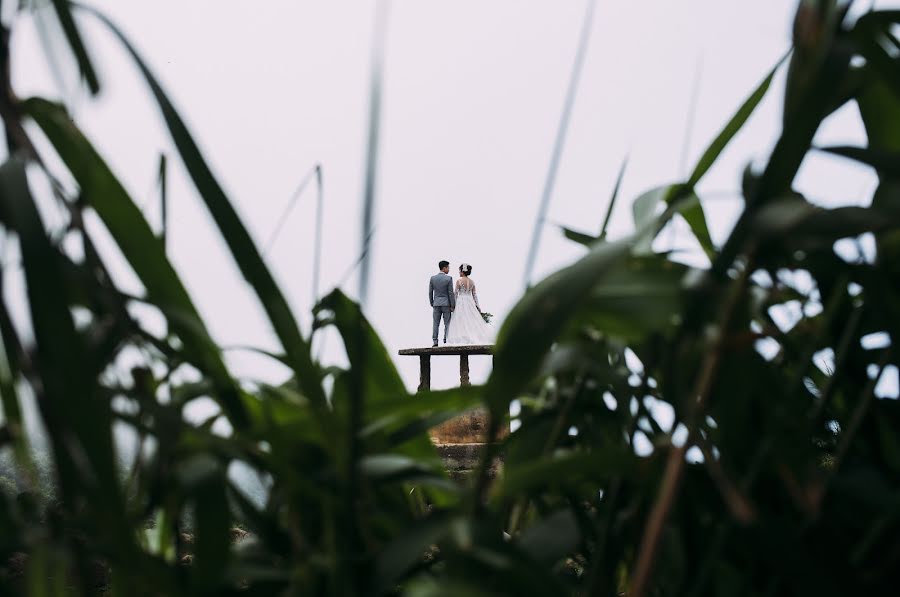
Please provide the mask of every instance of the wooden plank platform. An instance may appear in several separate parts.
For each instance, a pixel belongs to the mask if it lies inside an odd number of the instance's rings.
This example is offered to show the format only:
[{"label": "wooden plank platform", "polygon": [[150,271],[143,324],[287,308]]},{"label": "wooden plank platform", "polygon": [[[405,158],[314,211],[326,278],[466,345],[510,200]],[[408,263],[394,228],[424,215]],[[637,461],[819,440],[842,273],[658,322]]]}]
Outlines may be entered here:
[{"label": "wooden plank platform", "polygon": [[398,354],[402,356],[441,355],[450,355],[454,356],[469,355],[488,355],[493,354],[494,345],[478,345],[452,346],[442,345],[438,347],[416,348],[404,349],[400,350]]},{"label": "wooden plank platform", "polygon": [[431,356],[460,356],[460,382],[462,386],[470,386],[468,356],[473,355],[493,355],[493,345],[474,345],[452,346],[441,345],[437,347],[409,348],[400,350],[398,354],[402,356],[418,356],[420,360],[420,380],[418,391],[426,391],[430,390],[431,374]]}]

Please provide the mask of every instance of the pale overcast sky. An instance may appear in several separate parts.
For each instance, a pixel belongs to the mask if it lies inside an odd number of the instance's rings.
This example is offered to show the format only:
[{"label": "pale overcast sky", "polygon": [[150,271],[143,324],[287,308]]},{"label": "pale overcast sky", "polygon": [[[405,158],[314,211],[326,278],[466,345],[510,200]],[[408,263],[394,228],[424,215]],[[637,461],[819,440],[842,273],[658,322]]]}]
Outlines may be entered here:
[{"label": "pale overcast sky", "polygon": [[[391,352],[430,343],[431,312],[426,297],[427,280],[441,259],[472,264],[482,306],[501,321],[521,294],[526,255],[585,9],[584,0],[459,0],[452,2],[393,0],[389,9],[371,291],[367,313]],[[144,2],[94,1],[133,41],[163,83],[261,247],[266,243],[296,185],[312,165],[323,164],[326,198],[322,290],[335,286],[358,255],[374,2],[324,1],[315,2],[191,0]],[[598,230],[617,171],[626,153],[631,157],[610,231],[617,236],[631,231],[630,201],[644,190],[682,177],[682,149],[688,135],[688,168],[748,94],[788,48],[795,1],[702,0],[599,1],[594,15],[591,40],[548,219],[589,232]],[[154,223],[159,220],[153,185],[160,150],[171,157],[171,257],[219,342],[277,347],[256,300],[242,280],[178,160],[148,90],[120,45],[90,17],[80,19],[104,88],[101,97],[90,101],[72,80],[61,95],[49,68],[33,19],[20,17],[14,32],[14,80],[17,94],[65,98],[82,126]],[[764,103],[701,185],[715,241],[723,240],[736,214],[740,173],[748,162],[765,158],[778,132],[783,72]],[[314,193],[310,191],[290,216],[270,255],[270,264],[308,330],[309,322]],[[875,178],[864,170],[832,158],[812,156],[804,165],[796,187],[825,205],[867,202]],[[548,225],[535,271],[538,278],[578,257],[583,252]],[[853,105],[832,117],[820,133],[822,143],[865,143]],[[284,371],[256,356],[229,353],[234,372],[247,377],[277,379]],[[434,362],[435,387],[457,383],[455,359]],[[418,365],[414,359],[395,357],[410,390],[417,385]],[[696,116],[688,133],[689,107],[698,70]],[[473,358],[473,381],[484,380],[488,363]],[[118,267],[124,284],[135,284],[124,267]],[[337,343],[329,339],[326,354],[335,358]],[[344,289],[355,294],[356,277]]]}]

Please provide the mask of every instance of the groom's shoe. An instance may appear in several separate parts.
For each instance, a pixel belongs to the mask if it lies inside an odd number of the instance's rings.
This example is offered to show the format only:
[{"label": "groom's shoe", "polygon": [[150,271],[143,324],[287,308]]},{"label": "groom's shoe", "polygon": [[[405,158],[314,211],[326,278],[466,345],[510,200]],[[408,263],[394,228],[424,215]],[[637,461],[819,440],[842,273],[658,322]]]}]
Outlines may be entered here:
[{"label": "groom's shoe", "polygon": [[438,342],[435,340],[432,346],[433,347],[438,347]]}]

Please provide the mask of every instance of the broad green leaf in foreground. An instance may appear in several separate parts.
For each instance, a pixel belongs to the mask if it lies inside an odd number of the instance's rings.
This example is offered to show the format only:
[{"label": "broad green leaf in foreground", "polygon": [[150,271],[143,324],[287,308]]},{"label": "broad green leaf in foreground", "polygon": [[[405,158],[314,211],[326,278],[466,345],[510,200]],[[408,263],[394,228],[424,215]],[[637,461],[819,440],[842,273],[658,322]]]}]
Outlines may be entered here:
[{"label": "broad green leaf in foreground", "polygon": [[506,406],[530,381],[521,371],[535,371],[556,337],[593,286],[601,282],[608,271],[627,257],[631,249],[631,239],[597,246],[586,256],[574,264],[549,277],[528,291],[509,315],[499,333],[494,361],[494,367],[485,389],[486,401],[495,412],[502,412]]},{"label": "broad green leaf in foreground", "polygon": [[32,98],[23,103],[24,110],[39,125],[77,181],[87,202],[96,212],[110,232],[147,291],[149,299],[159,306],[168,317],[170,327],[182,338],[195,362],[216,381],[218,392],[224,407],[237,426],[242,426],[246,421],[238,391],[188,294],[167,258],[161,244],[152,231],[140,211],[105,162],[71,120],[63,107],[39,98]]}]

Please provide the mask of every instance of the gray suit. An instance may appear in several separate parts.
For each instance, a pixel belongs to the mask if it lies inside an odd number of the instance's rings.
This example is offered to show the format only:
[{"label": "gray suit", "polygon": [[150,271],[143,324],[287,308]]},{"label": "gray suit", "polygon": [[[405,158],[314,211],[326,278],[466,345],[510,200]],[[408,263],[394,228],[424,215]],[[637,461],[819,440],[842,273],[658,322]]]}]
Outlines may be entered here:
[{"label": "gray suit", "polygon": [[455,294],[453,290],[453,278],[447,274],[440,272],[430,278],[428,295],[430,304],[433,308],[433,342],[438,343],[438,334],[440,321],[443,316],[444,324],[444,339],[446,343],[447,333],[451,317],[451,308],[455,308]]}]

